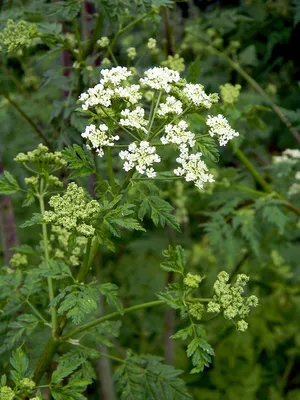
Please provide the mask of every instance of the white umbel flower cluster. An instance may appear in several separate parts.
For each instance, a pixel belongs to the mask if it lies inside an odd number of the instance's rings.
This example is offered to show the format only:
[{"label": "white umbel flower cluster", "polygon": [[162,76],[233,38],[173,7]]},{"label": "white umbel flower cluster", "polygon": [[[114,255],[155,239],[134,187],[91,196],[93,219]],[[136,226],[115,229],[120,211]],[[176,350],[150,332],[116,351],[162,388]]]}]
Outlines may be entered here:
[{"label": "white umbel flower cluster", "polygon": [[146,174],[150,178],[156,177],[156,173],[152,167],[153,163],[158,163],[161,161],[160,157],[156,153],[156,148],[146,141],[142,141],[137,145],[136,143],[132,143],[128,146],[128,150],[119,152],[120,159],[125,160],[124,167],[123,165],[125,171],[128,171],[134,168],[141,174]]},{"label": "white umbel flower cluster", "polygon": [[174,174],[178,176],[184,176],[187,182],[193,181],[198,188],[201,189],[203,188],[203,183],[210,182],[214,182],[214,178],[213,175],[208,173],[208,169],[205,163],[201,159],[202,153],[200,152],[193,154],[189,154],[186,146],[182,145],[181,148],[181,154],[176,160],[181,166],[174,170]]},{"label": "white umbel flower cluster", "polygon": [[120,124],[121,126],[133,128],[138,130],[142,130],[143,132],[147,133],[147,131],[145,127],[148,123],[148,122],[145,118],[144,120],[145,111],[144,109],[140,107],[135,107],[137,108],[131,111],[127,109],[121,111],[121,114],[123,118],[120,119]]},{"label": "white umbel flower cluster", "polygon": [[105,69],[101,71],[101,73],[103,77],[100,82],[101,83],[105,84],[110,83],[115,86],[118,86],[122,81],[126,81],[128,77],[133,73],[125,67],[121,67],[119,66],[111,69]]},{"label": "white umbel flower cluster", "polygon": [[132,104],[136,104],[140,100],[142,96],[140,92],[140,85],[121,86],[126,83],[127,78],[133,73],[125,67],[116,67],[109,69],[104,69],[100,72],[103,77],[95,87],[89,89],[80,95],[79,100],[82,104],[82,109],[87,110],[96,106],[111,107],[113,99],[122,99]]},{"label": "white umbel flower cluster", "polygon": [[95,87],[91,88],[86,92],[81,94],[79,98],[79,101],[83,103],[82,108],[83,110],[87,110],[94,107],[99,105],[102,106],[107,107],[111,106],[111,100],[114,93],[114,91],[109,88],[105,88],[103,84],[99,82]]},{"label": "white umbel flower cluster", "polygon": [[182,103],[179,99],[178,101],[174,96],[168,96],[165,103],[160,103],[159,110],[158,108],[157,114],[160,116],[164,116],[168,114],[174,114],[178,115],[182,113],[183,109],[182,108]]},{"label": "white umbel flower cluster", "polygon": [[145,77],[140,79],[140,81],[143,85],[148,86],[153,89],[166,91],[164,92],[169,93],[171,89],[171,84],[179,81],[180,77],[179,72],[170,69],[166,67],[156,67],[149,69],[144,73]]},{"label": "white umbel flower cluster", "polygon": [[206,109],[209,109],[212,105],[212,103],[209,96],[205,93],[204,88],[201,84],[197,84],[187,83],[183,89],[183,92],[188,100],[194,105],[196,106],[200,106]]},{"label": "white umbel flower cluster", "polygon": [[[198,135],[190,131],[185,116],[201,109],[209,109],[219,99],[216,94],[206,94],[203,86],[199,84],[187,83],[181,79],[178,71],[167,67],[156,67],[146,70],[140,80],[135,76],[136,72],[125,67],[118,67],[102,70],[99,83],[82,94],[79,99],[82,103],[82,109],[92,116],[92,122],[98,117],[101,122],[99,126],[89,125],[81,135],[88,140],[88,148],[95,150],[101,158],[107,146],[114,146],[116,141],[120,139],[118,135],[114,136],[110,133],[117,129],[123,131],[122,142],[115,147],[126,148],[118,154],[123,161],[123,167],[125,171],[135,170],[151,179],[156,176],[153,165],[161,161],[160,157],[156,152],[156,147],[170,145],[178,151],[177,166],[174,170],[175,175],[184,177],[186,181],[194,183],[201,190],[205,182],[215,181],[202,158],[202,154],[196,151]],[[231,128],[227,120],[222,114],[215,116],[208,116],[206,122],[209,127],[209,134],[217,139],[220,145],[224,146],[230,140],[239,135],[236,131]],[[297,151],[287,150],[286,158],[297,157]],[[155,40],[149,40],[149,48],[153,49],[155,45]],[[134,137],[133,144],[127,141]],[[103,45],[108,41],[104,40],[100,43]]]},{"label": "white umbel flower cluster", "polygon": [[136,104],[142,97],[142,95],[140,91],[140,85],[135,84],[135,85],[126,86],[124,87],[120,86],[115,88],[114,91],[114,95],[128,101],[128,102],[132,104]]},{"label": "white umbel flower cluster", "polygon": [[188,124],[183,120],[182,120],[177,124],[169,124],[165,126],[165,131],[166,135],[161,137],[161,142],[164,144],[170,144],[170,143],[178,145],[178,146],[183,145],[187,145],[187,144],[191,147],[192,147],[196,144],[195,138],[195,134],[192,132],[187,130],[188,126]]},{"label": "white umbel flower cluster", "polygon": [[85,131],[83,132],[81,136],[86,139],[87,139],[89,143],[87,146],[87,148],[96,150],[96,152],[101,158],[104,154],[103,149],[104,146],[114,146],[114,141],[120,140],[118,135],[114,136],[108,136],[108,128],[105,124],[101,124],[98,128],[94,125],[90,125],[86,127]]},{"label": "white umbel flower cluster", "polygon": [[239,133],[235,131],[235,130],[231,128],[227,120],[223,115],[219,114],[216,116],[208,116],[206,123],[210,128],[209,133],[212,137],[216,135],[219,141],[220,146],[223,146],[227,144],[229,140],[233,139],[235,137],[239,136]]},{"label": "white umbel flower cluster", "polygon": [[300,161],[300,150],[296,149],[285,149],[280,156],[273,156],[273,162],[277,164],[278,163],[288,163],[293,164],[299,161]]}]

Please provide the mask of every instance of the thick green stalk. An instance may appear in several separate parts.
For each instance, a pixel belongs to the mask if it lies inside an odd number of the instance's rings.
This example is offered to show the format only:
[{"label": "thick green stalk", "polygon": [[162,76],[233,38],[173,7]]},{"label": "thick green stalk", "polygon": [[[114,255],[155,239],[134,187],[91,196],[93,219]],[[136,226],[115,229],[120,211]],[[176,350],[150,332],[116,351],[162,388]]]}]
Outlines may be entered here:
[{"label": "thick green stalk", "polygon": [[95,45],[97,41],[100,37],[102,30],[103,23],[104,19],[104,14],[100,12],[99,13],[96,22],[93,34],[91,38],[88,42],[86,46],[83,51],[83,59],[86,59],[92,52]]},{"label": "thick green stalk", "polygon": [[80,270],[77,278],[79,282],[85,282],[85,281],[87,277],[90,266],[90,255],[92,242],[92,238],[89,238],[87,242],[85,254],[83,264]]},{"label": "thick green stalk", "polygon": [[[49,263],[49,258],[48,239],[47,228],[46,224],[42,224],[43,245],[44,249],[44,256],[46,265],[50,264]],[[56,309],[54,306],[50,306],[51,316],[52,335],[54,339],[56,337],[57,323],[57,318]],[[54,293],[53,282],[51,277],[46,278],[48,282],[49,298],[49,299],[51,303],[54,299]],[[43,216],[45,211],[44,200],[44,195],[45,194],[41,193],[40,192],[39,199],[41,213]],[[43,187],[42,188],[43,183],[43,179],[41,182],[41,191],[42,193]]]},{"label": "thick green stalk", "polygon": [[137,311],[143,309],[159,306],[164,304],[166,303],[162,300],[159,300],[155,301],[144,303],[134,306],[125,309],[121,311],[111,313],[105,316],[101,317],[83,325],[79,328],[75,329],[66,335],[61,338],[62,341],[66,341],[74,336],[86,331],[108,320],[114,319],[114,318],[122,316],[131,312]]},{"label": "thick green stalk", "polygon": [[243,152],[239,149],[233,149],[235,153],[239,159],[249,171],[254,178],[261,186],[267,193],[272,193],[273,189],[272,188],[260,174],[253,165],[248,159]]},{"label": "thick green stalk", "polygon": [[[115,36],[110,45],[110,51],[113,51],[113,49],[119,38],[126,32],[131,28],[146,18],[147,14],[145,14],[133,21],[118,32]],[[107,50],[105,57],[108,57],[109,54],[109,50]]]},{"label": "thick green stalk", "polygon": [[[35,369],[34,376],[34,380],[36,384],[38,384],[43,375],[47,370],[54,356],[61,341],[60,337],[66,324],[67,320],[65,314],[60,321],[57,327],[54,338],[52,336],[49,340],[44,350],[39,359]],[[98,245],[98,242],[94,242],[93,245],[91,244],[92,240],[90,239],[88,243],[83,265],[79,273],[78,280],[84,282],[87,276],[83,274],[87,274],[93,259],[93,255],[96,253],[95,249]]]},{"label": "thick green stalk", "polygon": [[46,371],[50,364],[55,354],[60,343],[56,341],[52,336],[48,341],[46,346],[40,358],[39,359],[35,368],[33,379],[37,385],[40,381],[45,371]]}]

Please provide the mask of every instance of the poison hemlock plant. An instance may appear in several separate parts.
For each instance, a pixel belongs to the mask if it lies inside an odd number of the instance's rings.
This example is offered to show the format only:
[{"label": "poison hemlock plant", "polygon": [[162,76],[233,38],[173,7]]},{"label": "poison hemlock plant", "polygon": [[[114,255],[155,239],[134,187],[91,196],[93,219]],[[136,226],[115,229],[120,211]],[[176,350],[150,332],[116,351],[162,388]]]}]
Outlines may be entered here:
[{"label": "poison hemlock plant", "polygon": [[[185,60],[177,53],[161,61],[156,39],[150,38],[144,47],[158,66],[141,68],[138,50],[132,46],[126,48],[127,67],[118,65],[113,49],[120,36],[142,21],[156,23],[160,6],[166,18],[171,1],[135,1],[138,18],[122,26],[133,6],[130,2],[102,1],[103,10],[120,29],[115,37],[101,36],[105,16],[98,12],[92,37],[81,41],[77,17],[81,9],[82,1],[57,2],[57,8],[42,1],[39,7],[53,21],[60,14],[66,28],[73,23],[74,35],[62,32],[57,23],[20,21],[9,20],[0,35],[1,51],[9,57],[25,53],[40,45],[70,53],[72,64],[63,66],[72,73],[57,76],[64,85],[56,89],[68,90],[66,98],[47,120],[46,134],[9,95],[3,95],[29,123],[44,144],[31,151],[19,153],[15,158],[21,173],[4,172],[0,179],[0,194],[14,196],[30,214],[19,227],[30,236],[28,243],[16,247],[8,265],[0,269],[0,329],[4,337],[0,349],[8,373],[1,378],[0,400],[53,398],[57,400],[86,399],[104,359],[113,364],[113,390],[121,400],[167,399],[174,400],[193,398],[185,371],[200,375],[212,364],[219,347],[209,338],[227,330],[239,339],[256,320],[249,315],[258,305],[257,291],[252,291],[258,272],[254,269],[252,280],[238,269],[250,256],[257,260],[260,255],[264,230],[275,229],[280,237],[287,229],[292,238],[295,233],[295,222],[289,211],[299,216],[299,208],[290,202],[299,192],[297,165],[299,154],[296,150],[286,150],[281,157],[276,157],[270,171],[276,177],[278,164],[288,164],[282,170],[290,178],[288,196],[274,189],[253,166],[239,148],[244,135],[238,134],[239,126],[258,120],[256,107],[240,110],[236,107],[242,85],[220,85],[222,104],[217,93],[207,93],[198,80],[199,58],[195,60],[184,76]],[[218,167],[226,145],[233,157],[237,156],[265,192],[258,190],[244,173],[232,175],[230,169]],[[167,345],[174,343],[186,352],[184,368],[176,369],[161,356],[163,334]],[[273,250],[272,259],[282,276],[288,277],[289,269],[282,257]],[[187,227],[189,223],[200,239],[191,245]],[[166,334],[164,326],[175,313],[180,317]],[[242,253],[243,261],[233,268],[233,259]],[[101,67],[95,67],[100,54]],[[162,242],[164,260],[160,262]],[[221,328],[213,330],[214,322]],[[269,263],[266,256],[261,263]]]}]

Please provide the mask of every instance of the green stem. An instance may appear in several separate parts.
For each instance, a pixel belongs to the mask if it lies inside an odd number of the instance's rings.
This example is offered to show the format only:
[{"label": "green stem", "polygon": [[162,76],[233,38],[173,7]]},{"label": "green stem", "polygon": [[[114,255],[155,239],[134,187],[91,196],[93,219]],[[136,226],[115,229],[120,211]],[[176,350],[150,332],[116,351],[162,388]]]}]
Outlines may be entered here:
[{"label": "green stem", "polygon": [[187,300],[187,302],[208,302],[213,301],[213,298],[194,298]]},{"label": "green stem", "polygon": [[[47,228],[46,224],[42,224],[42,230],[44,249],[44,256],[46,265],[48,266],[49,262],[48,236],[47,232]],[[56,309],[54,306],[50,306],[51,316],[52,335],[54,339],[55,338],[57,326],[57,320]],[[43,184],[43,177],[41,180],[41,188],[39,197],[40,209],[42,215],[44,215],[45,211],[44,201]],[[54,300],[55,296],[54,293],[53,282],[51,277],[47,278],[48,283],[49,297],[50,303]]]},{"label": "green stem", "polygon": [[108,147],[107,150],[107,155],[108,167],[108,171],[109,179],[112,190],[112,191],[115,195],[116,191],[116,187],[114,177],[113,167],[112,162],[112,152],[110,147]]},{"label": "green stem", "polygon": [[114,318],[122,316],[129,313],[143,309],[159,306],[164,304],[166,303],[162,300],[156,300],[158,301],[154,301],[141,304],[127,308],[121,311],[114,312],[107,315],[94,320],[94,321],[87,323],[76,329],[75,329],[69,333],[65,336],[61,338],[62,341],[66,341],[74,336],[86,331],[108,320],[114,319]]},{"label": "green stem", "polygon": [[150,134],[152,127],[156,114],[160,101],[162,93],[161,90],[158,95],[158,96],[155,106],[153,113],[151,117],[151,119],[149,123],[148,130],[149,134]]},{"label": "green stem", "polygon": [[[145,14],[133,21],[118,32],[115,36],[110,45],[110,50],[112,51],[115,45],[120,37],[121,36],[135,25],[137,24],[147,17],[147,14]],[[107,50],[105,57],[109,57],[108,56],[109,51]]]},{"label": "green stem", "polygon": [[[163,123],[151,136],[149,140],[151,140],[161,133],[165,128],[165,123]],[[171,124],[173,123],[180,118],[182,118],[188,111],[190,107],[188,107],[179,115],[177,115],[168,123]],[[204,121],[205,123],[205,120]]]},{"label": "green stem", "polygon": [[104,14],[100,12],[99,13],[96,22],[93,34],[91,38],[88,42],[83,52],[83,59],[86,59],[90,54],[93,50],[97,41],[101,34],[102,30],[103,23],[104,19]]},{"label": "green stem", "polygon": [[134,178],[131,180],[136,181],[145,181],[150,180],[148,181],[157,180],[161,180],[165,181],[170,180],[178,180],[183,178],[181,177],[173,176],[175,177],[162,177],[146,178]]},{"label": "green stem", "polygon": [[36,365],[34,374],[33,379],[36,384],[38,384],[42,377],[45,371],[46,371],[52,360],[60,343],[56,341],[52,336],[48,341],[44,350]]},{"label": "green stem", "polygon": [[78,47],[79,52],[79,56],[80,60],[82,60],[83,54],[83,52],[81,40],[81,36],[79,26],[76,18],[75,17],[72,21],[74,29],[76,39]]},{"label": "green stem", "polygon": [[83,264],[80,270],[77,278],[79,282],[85,282],[87,277],[90,266],[90,255],[92,242],[92,238],[89,238],[87,242],[85,254]]},{"label": "green stem", "polygon": [[241,191],[246,192],[252,194],[256,196],[262,196],[264,197],[269,195],[265,192],[260,191],[256,190],[246,187],[238,185],[231,185],[231,188]]},{"label": "green stem", "polygon": [[112,60],[117,67],[118,65],[118,63],[109,45],[107,48],[110,55],[112,59]]},{"label": "green stem", "polygon": [[274,192],[272,188],[260,174],[253,165],[248,159],[243,152],[239,149],[233,149],[233,150],[239,159],[249,171],[254,178],[268,194]]},{"label": "green stem", "polygon": [[44,324],[49,325],[50,325],[49,323],[35,307],[28,299],[25,299],[25,301],[28,305],[36,314],[41,320]]},{"label": "green stem", "polygon": [[[273,194],[275,198],[276,198],[283,201],[283,206],[287,208],[297,215],[298,216],[300,216],[300,209],[298,208],[293,204],[288,201],[282,196],[275,191],[273,189],[265,180],[256,169],[253,165],[248,159],[243,152],[239,149],[234,149],[234,151],[237,156],[244,165],[249,171],[257,182],[261,185],[266,192],[270,194]],[[256,194],[260,193],[262,192],[256,191],[255,190]]]},{"label": "green stem", "polygon": [[110,119],[117,125],[126,132],[133,138],[139,142],[140,142],[140,139],[124,127],[120,125],[120,123],[115,119],[108,114],[107,113],[101,106],[101,109],[108,118]]},{"label": "green stem", "polygon": [[[55,337],[51,337],[47,343],[47,344],[37,363],[34,374],[34,380],[36,384],[38,384],[43,375],[47,370],[55,354],[60,343],[60,340],[55,340],[60,337],[66,324],[67,320],[66,315],[63,315],[58,325],[55,333]],[[92,262],[93,257],[96,253],[96,249],[98,246],[98,242],[94,241],[89,251],[86,251],[84,262],[84,266],[81,270],[79,274],[78,280],[85,281],[88,270]],[[83,270],[84,270],[86,274],[85,276]]]},{"label": "green stem", "polygon": [[50,143],[41,130],[25,112],[19,106],[19,105],[6,94],[2,93],[2,94],[7,100],[19,113],[31,126],[43,142],[51,149],[52,147]]}]

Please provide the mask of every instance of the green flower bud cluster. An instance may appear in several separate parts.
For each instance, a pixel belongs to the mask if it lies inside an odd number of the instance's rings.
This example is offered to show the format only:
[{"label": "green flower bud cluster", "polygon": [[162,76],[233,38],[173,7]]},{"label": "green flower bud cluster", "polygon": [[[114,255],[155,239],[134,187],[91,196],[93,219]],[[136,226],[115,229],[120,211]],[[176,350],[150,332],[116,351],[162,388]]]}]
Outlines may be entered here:
[{"label": "green flower bud cluster", "polygon": [[137,48],[131,47],[126,50],[128,58],[132,60],[136,58],[137,54],[136,49]]},{"label": "green flower bud cluster", "polygon": [[239,84],[235,85],[229,84],[231,83],[226,83],[225,85],[221,85],[220,88],[221,93],[221,97],[224,103],[229,104],[234,104],[238,99],[240,95],[241,86]]},{"label": "green flower bud cluster", "polygon": [[38,177],[36,176],[32,176],[24,179],[26,185],[31,188],[35,190],[37,189],[38,185]]},{"label": "green flower bud cluster", "polygon": [[7,386],[4,386],[0,388],[0,400],[13,400],[15,397],[15,393],[11,388]]},{"label": "green flower bud cluster", "polygon": [[154,50],[156,47],[156,39],[152,38],[149,38],[147,45],[147,48],[151,50]]},{"label": "green flower bud cluster", "polygon": [[237,53],[235,52],[241,47],[241,43],[239,41],[235,40],[234,41],[230,41],[228,48],[228,51],[233,53]]},{"label": "green flower bud cluster", "polygon": [[184,59],[177,54],[176,54],[173,56],[169,55],[167,60],[163,61],[161,64],[162,66],[167,67],[171,69],[175,70],[179,72],[183,72],[185,68]]},{"label": "green flower bud cluster", "polygon": [[91,237],[94,235],[95,229],[92,224],[100,213],[100,206],[96,200],[92,200],[88,202],[85,199],[85,194],[84,190],[76,185],[76,183],[70,183],[65,194],[63,196],[59,195],[52,196],[50,199],[49,204],[55,211],[46,211],[44,214],[44,218],[47,223],[61,226],[68,231],[72,231],[76,230],[81,236]]},{"label": "green flower bud cluster", "polygon": [[22,391],[29,392],[29,393],[33,391],[36,385],[34,381],[28,378],[23,378],[18,384],[19,387]]},{"label": "green flower bud cluster", "polygon": [[25,266],[29,263],[28,262],[27,256],[19,253],[15,253],[10,260],[10,265],[13,267],[19,268],[20,267]]},{"label": "green flower bud cluster", "polygon": [[69,246],[69,240],[71,236],[71,233],[61,226],[57,226],[53,225],[51,229],[50,242],[48,246],[50,251],[52,252],[55,259],[59,259],[64,261],[72,266],[78,266],[80,263],[80,259],[86,247],[87,238],[83,236],[77,236],[76,234],[75,245],[73,246]]},{"label": "green flower bud cluster", "polygon": [[108,66],[112,64],[111,62],[108,58],[104,58],[101,63],[102,66]]},{"label": "green flower bud cluster", "polygon": [[271,84],[268,84],[265,90],[268,95],[272,96],[276,94],[277,92],[277,88],[275,84],[269,83]]},{"label": "green flower bud cluster", "polygon": [[232,285],[228,283],[229,279],[229,276],[224,270],[218,274],[217,280],[214,284],[214,290],[215,294],[213,297],[213,301],[209,302],[207,308],[207,312],[218,313],[222,311],[225,319],[232,320],[236,318],[242,318],[237,323],[237,329],[240,331],[245,331],[249,325],[244,320],[245,316],[246,318],[252,309],[258,305],[258,298],[253,295],[247,298],[242,296],[244,289],[250,278],[244,274],[237,275],[236,283]]},{"label": "green flower bud cluster", "polygon": [[199,284],[204,278],[199,275],[194,274],[190,273],[188,273],[184,279],[184,284],[189,287],[194,289],[198,288]]},{"label": "green flower bud cluster", "polygon": [[205,308],[204,305],[199,302],[189,305],[189,311],[190,315],[194,317],[195,319],[200,320],[201,320],[204,312],[205,312]]},{"label": "green flower bud cluster", "polygon": [[27,154],[23,153],[20,153],[13,159],[17,162],[24,164],[28,163],[32,164],[37,168],[38,172],[46,168],[50,172],[56,171],[66,165],[66,163],[62,156],[61,152],[50,153],[48,147],[40,143],[35,150],[27,152]]},{"label": "green flower bud cluster", "polygon": [[0,50],[4,50],[7,52],[11,52],[15,51],[21,47],[30,45],[32,40],[38,36],[38,27],[34,24],[30,24],[25,21],[14,22],[11,18],[7,22],[7,26],[0,34]]},{"label": "green flower bud cluster", "polygon": [[110,42],[109,38],[107,37],[102,37],[97,41],[97,45],[102,48],[104,48],[108,46]]}]

